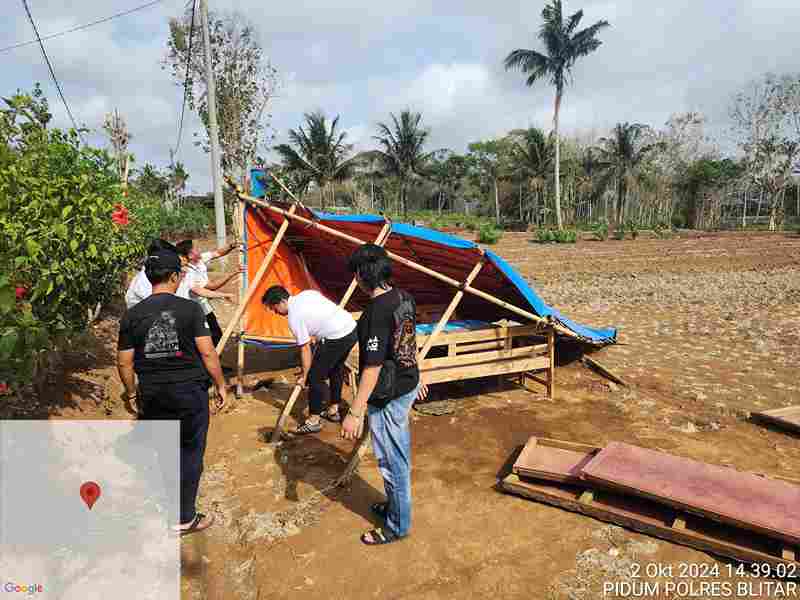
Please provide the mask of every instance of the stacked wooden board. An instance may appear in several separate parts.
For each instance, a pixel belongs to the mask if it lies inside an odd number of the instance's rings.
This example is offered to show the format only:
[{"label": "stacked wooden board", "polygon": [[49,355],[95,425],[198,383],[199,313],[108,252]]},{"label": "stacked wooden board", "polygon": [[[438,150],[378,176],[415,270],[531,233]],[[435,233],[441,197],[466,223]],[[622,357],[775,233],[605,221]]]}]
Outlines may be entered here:
[{"label": "stacked wooden board", "polygon": [[761,422],[776,426],[789,431],[800,432],[800,406],[790,406],[784,408],[752,413],[750,418],[757,422]]},{"label": "stacked wooden board", "polygon": [[541,438],[531,438],[514,464],[513,472],[501,482],[505,491],[577,512],[675,542],[745,562],[777,564],[798,562],[800,555],[800,521],[797,517],[797,508],[800,504],[800,486],[780,480],[711,465],[614,441],[604,448]]}]

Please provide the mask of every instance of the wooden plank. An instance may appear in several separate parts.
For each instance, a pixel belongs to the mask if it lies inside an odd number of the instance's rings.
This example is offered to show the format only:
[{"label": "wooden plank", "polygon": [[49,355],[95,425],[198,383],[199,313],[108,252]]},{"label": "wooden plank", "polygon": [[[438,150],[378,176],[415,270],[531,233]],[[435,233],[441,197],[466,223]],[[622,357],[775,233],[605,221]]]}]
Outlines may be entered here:
[{"label": "wooden plank", "polygon": [[548,398],[553,399],[555,390],[555,331],[551,328],[548,333],[548,361],[547,388]]},{"label": "wooden plank", "polygon": [[580,474],[582,467],[592,459],[599,449],[590,447],[580,449],[572,448],[565,448],[549,445],[545,439],[541,444],[537,438],[531,437],[513,466],[512,471],[520,476],[566,483],[580,484]]},{"label": "wooden plank", "polygon": [[501,486],[504,491],[611,523],[676,543],[748,563],[768,563],[774,566],[781,564],[799,564],[769,551],[770,547],[774,546],[774,541],[746,531],[722,527],[712,521],[696,518],[683,529],[675,529],[668,525],[672,509],[640,498],[631,498],[611,493],[594,491],[593,502],[586,504],[579,502],[583,489],[556,482],[524,480],[513,473],[501,481]]},{"label": "wooden plank", "polygon": [[420,365],[423,370],[466,365],[478,365],[497,360],[509,359],[532,356],[531,347],[522,347],[509,350],[485,351],[485,352],[465,354],[451,357],[446,357],[427,359],[421,361]]},{"label": "wooden plank", "polygon": [[596,360],[588,356],[584,356],[583,359],[584,363],[593,368],[612,381],[619,384],[627,387],[628,386],[627,382],[617,375],[607,367],[603,365]]},{"label": "wooden plank", "polygon": [[534,370],[547,369],[547,357],[536,357],[534,358],[499,360],[477,365],[465,365],[453,367],[444,367],[433,369],[422,369],[428,384],[440,383],[450,381],[462,380]]},{"label": "wooden plank", "polygon": [[595,484],[656,500],[686,512],[700,515],[741,528],[766,534],[794,544],[800,543],[800,522],[795,514],[800,503],[800,487],[779,480],[763,478],[753,474],[708,464],[618,442],[611,442],[582,471],[582,477]]},{"label": "wooden plank", "polygon": [[785,408],[756,412],[751,413],[751,420],[758,422],[768,423],[784,429],[800,432],[800,406],[790,406]]},{"label": "wooden plank", "polygon": [[[544,335],[542,326],[534,324],[532,325],[514,325],[510,326],[492,325],[477,329],[472,329],[468,331],[450,332],[444,332],[440,342],[433,346],[452,343],[479,342],[497,340],[503,340],[510,336],[514,338],[522,336]],[[418,346],[424,345],[428,338],[428,335],[417,335],[417,342]]]},{"label": "wooden plank", "polygon": [[496,341],[472,343],[465,345],[454,343],[448,346],[454,350],[453,355],[465,354],[471,352],[486,350],[495,350],[503,348],[505,344],[504,340],[496,340]]},{"label": "wooden plank", "polygon": [[[357,287],[357,278],[354,276],[351,281],[350,284],[342,298],[338,304],[339,308],[344,308],[352,296],[352,295]],[[374,243],[382,247],[391,232],[391,223],[387,221],[386,222],[376,238]]]}]

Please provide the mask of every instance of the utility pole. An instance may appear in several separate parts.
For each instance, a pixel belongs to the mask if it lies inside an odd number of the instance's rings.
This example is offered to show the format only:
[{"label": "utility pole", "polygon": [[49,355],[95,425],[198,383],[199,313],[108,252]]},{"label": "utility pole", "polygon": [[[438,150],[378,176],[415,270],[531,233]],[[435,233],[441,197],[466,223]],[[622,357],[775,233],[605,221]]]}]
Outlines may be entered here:
[{"label": "utility pole", "polygon": [[209,124],[209,134],[211,150],[211,167],[214,190],[214,201],[217,247],[223,247],[226,243],[226,230],[224,205],[222,187],[219,134],[218,130],[215,83],[212,61],[210,42],[208,8],[208,0],[199,0],[201,25],[204,51],[208,100]]}]

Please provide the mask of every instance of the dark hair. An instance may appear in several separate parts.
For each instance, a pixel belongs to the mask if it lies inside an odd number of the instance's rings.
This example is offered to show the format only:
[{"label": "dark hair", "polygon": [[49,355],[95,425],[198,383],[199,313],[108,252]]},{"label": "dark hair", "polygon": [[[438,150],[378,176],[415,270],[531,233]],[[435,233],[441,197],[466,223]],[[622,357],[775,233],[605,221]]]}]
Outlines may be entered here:
[{"label": "dark hair", "polygon": [[145,274],[150,283],[154,286],[168,281],[172,274],[181,272],[181,264],[178,255],[169,250],[163,250],[148,256],[145,266]]},{"label": "dark hair", "polygon": [[276,285],[269,288],[262,297],[262,303],[268,306],[273,306],[278,304],[283,301],[288,299],[290,295],[284,287]]},{"label": "dark hair", "polygon": [[373,244],[365,244],[357,248],[351,256],[348,263],[349,270],[358,276],[365,285],[371,289],[376,289],[385,287],[389,284],[392,274],[391,262],[385,249],[380,246]]},{"label": "dark hair", "polygon": [[190,239],[186,239],[179,242],[175,247],[176,251],[179,256],[188,257],[192,249],[193,245],[193,240]]},{"label": "dark hair", "polygon": [[154,239],[150,244],[148,248],[148,255],[154,255],[163,250],[168,250],[177,253],[177,249],[173,244],[166,240],[162,239]]}]

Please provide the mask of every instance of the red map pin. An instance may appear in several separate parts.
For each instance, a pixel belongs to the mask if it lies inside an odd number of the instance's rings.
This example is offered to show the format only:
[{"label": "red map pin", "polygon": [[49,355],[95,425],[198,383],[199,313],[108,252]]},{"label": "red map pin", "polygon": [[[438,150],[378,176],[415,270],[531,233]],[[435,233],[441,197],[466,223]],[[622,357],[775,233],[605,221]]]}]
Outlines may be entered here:
[{"label": "red map pin", "polygon": [[90,510],[101,495],[101,490],[99,485],[93,481],[89,481],[82,484],[80,488],[80,495]]}]

